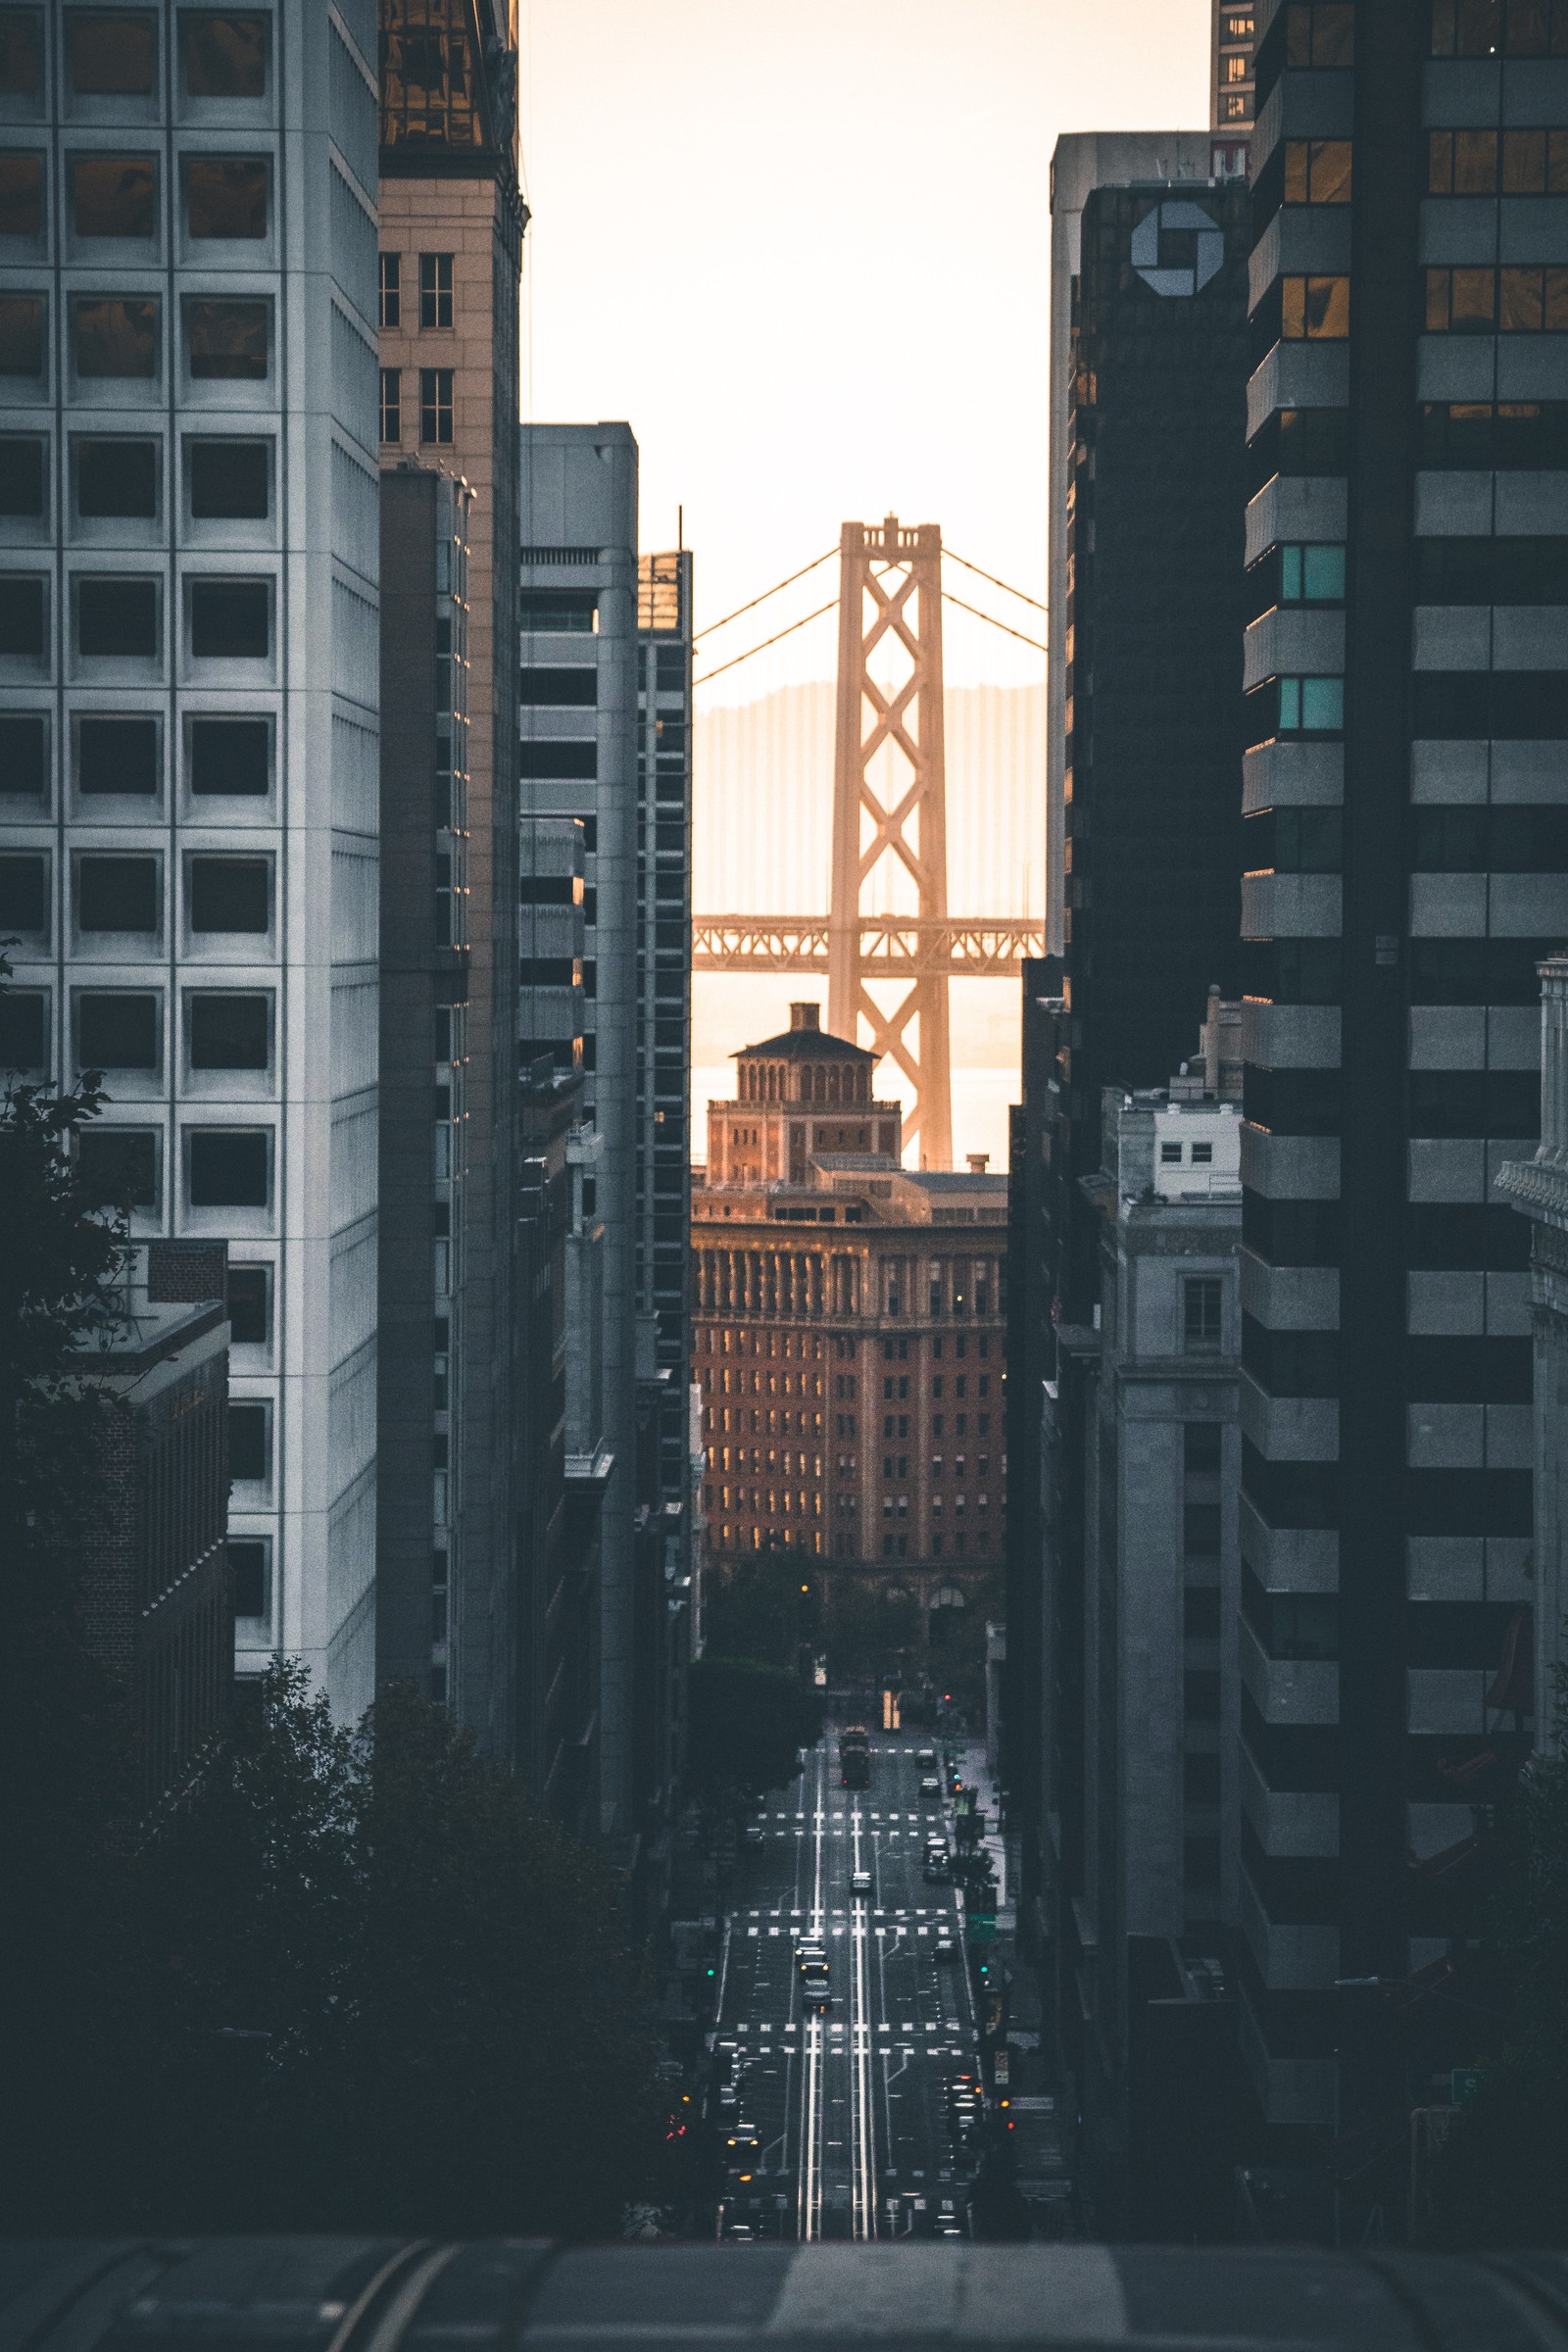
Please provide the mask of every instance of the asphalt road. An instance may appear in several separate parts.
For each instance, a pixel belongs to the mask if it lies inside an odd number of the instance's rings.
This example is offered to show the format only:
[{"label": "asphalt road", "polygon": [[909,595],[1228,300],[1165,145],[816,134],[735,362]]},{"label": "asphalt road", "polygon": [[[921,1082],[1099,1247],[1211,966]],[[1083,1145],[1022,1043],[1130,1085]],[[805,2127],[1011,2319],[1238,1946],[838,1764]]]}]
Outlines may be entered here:
[{"label": "asphalt road", "polygon": [[[836,1727],[831,1727],[794,1786],[773,1795],[760,1819],[763,1840],[740,1848],[721,1961],[716,2046],[732,2063],[739,2096],[722,2123],[729,2168],[717,2223],[721,2235],[743,2221],[760,2237],[794,2240],[929,2236],[964,2218],[963,2185],[947,2119],[946,2084],[953,2075],[975,2072],[974,2019],[956,1890],[922,1881],[924,1839],[934,1827],[953,1835],[943,1799],[919,1795],[918,1736],[886,1734],[872,1740],[869,1787],[850,1791],[841,1786]],[[833,2003],[820,2017],[806,2010],[795,1949],[798,1937],[820,1935],[829,1955]],[[871,1873],[872,1892],[857,1898],[850,1884],[858,1866]],[[937,1935],[950,1929],[956,1956],[938,1961]]]}]

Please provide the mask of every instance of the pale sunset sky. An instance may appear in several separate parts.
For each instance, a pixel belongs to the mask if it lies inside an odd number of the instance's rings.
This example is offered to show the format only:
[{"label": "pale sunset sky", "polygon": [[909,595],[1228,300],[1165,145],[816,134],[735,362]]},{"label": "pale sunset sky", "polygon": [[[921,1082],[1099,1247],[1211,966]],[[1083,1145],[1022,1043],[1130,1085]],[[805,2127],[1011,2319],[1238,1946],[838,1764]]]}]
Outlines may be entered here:
[{"label": "pale sunset sky", "polygon": [[[938,519],[948,544],[1038,597],[1045,592],[1048,177],[1054,140],[1065,129],[1200,126],[1206,122],[1206,0],[520,0],[521,104],[529,224],[524,274],[524,415],[543,419],[628,418],[640,440],[643,546],[674,545],[677,504],[696,559],[700,627],[835,543],[843,518]],[[832,627],[816,657],[810,630],[796,676],[828,674]],[[790,617],[832,594],[831,574],[802,584],[808,601],[766,609]],[[956,636],[948,649],[951,683],[981,659]],[[720,699],[738,699],[778,678],[739,674]]]}]

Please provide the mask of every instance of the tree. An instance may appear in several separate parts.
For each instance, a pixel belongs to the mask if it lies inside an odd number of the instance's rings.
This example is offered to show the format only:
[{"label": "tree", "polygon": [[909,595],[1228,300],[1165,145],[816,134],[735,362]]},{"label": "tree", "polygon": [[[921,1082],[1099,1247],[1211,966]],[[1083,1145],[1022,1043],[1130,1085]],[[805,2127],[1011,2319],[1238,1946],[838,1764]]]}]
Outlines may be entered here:
[{"label": "tree", "polygon": [[1495,2004],[1506,2021],[1495,2056],[1484,2068],[1477,2097],[1457,2114],[1434,2175],[1434,2214],[1439,2241],[1456,2247],[1568,2247],[1568,1762],[1562,1749],[1568,1725],[1568,1673],[1558,1668],[1555,1740],[1551,1752],[1535,1757],[1524,1777],[1518,1799],[1499,1822],[1500,1872],[1475,1989]]},{"label": "tree", "polygon": [[814,1744],[821,1733],[822,1701],[787,1671],[748,1660],[707,1657],[695,1664],[690,1675],[688,1767],[693,1784],[702,1793],[713,1795],[732,1790],[760,1790],[784,1785],[795,1773],[799,1748]]},{"label": "tree", "polygon": [[809,1556],[772,1544],[750,1559],[738,1561],[713,1582],[706,1600],[707,1631],[706,1645],[711,1655],[793,1670],[802,1639],[808,1638],[814,1620],[813,1589]]},{"label": "tree", "polygon": [[445,1713],[408,1690],[387,1692],[356,1733],[338,1728],[296,1665],[276,1668],[179,1811],[122,1867],[66,2012],[36,1979],[0,2020],[0,2057],[9,2092],[0,2114],[8,2218],[13,2229],[363,2230],[582,2236],[612,2231],[654,2164],[653,2039],[639,1965],[619,1933],[608,1872],[529,1807],[515,1779],[482,1759]]}]

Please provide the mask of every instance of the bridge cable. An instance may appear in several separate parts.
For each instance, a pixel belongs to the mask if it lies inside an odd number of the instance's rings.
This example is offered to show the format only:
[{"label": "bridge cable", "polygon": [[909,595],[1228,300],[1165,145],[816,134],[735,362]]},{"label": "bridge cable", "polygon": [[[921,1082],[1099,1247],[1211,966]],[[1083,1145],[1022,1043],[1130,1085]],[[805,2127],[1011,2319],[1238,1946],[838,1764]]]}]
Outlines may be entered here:
[{"label": "bridge cable", "polygon": [[816,568],[841,551],[835,547],[828,550],[802,568],[788,576],[719,620],[707,625],[694,639],[694,645],[745,613]]},{"label": "bridge cable", "polygon": [[799,619],[769,638],[711,669],[693,681],[694,690],[781,641],[812,621],[837,609],[840,600],[835,596],[830,602]]},{"label": "bridge cable", "polygon": [[985,570],[957,554],[950,547],[945,547],[942,554],[1022,602],[1043,612],[1048,612],[1049,607]]},{"label": "bridge cable", "polygon": [[992,626],[1044,654],[1049,650],[1045,643],[1026,636],[956,596],[951,592],[943,590],[943,601],[956,606],[967,612],[986,621]]}]

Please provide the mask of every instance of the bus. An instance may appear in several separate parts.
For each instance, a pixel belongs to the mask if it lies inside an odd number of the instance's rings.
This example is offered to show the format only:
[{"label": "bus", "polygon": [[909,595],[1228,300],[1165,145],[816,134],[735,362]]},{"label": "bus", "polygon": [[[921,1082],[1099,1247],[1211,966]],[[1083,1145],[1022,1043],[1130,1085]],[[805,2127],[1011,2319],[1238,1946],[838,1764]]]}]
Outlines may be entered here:
[{"label": "bus", "polygon": [[863,1788],[869,1786],[869,1756],[868,1734],[863,1726],[851,1726],[840,1737],[840,1757],[842,1785],[847,1788]]}]

